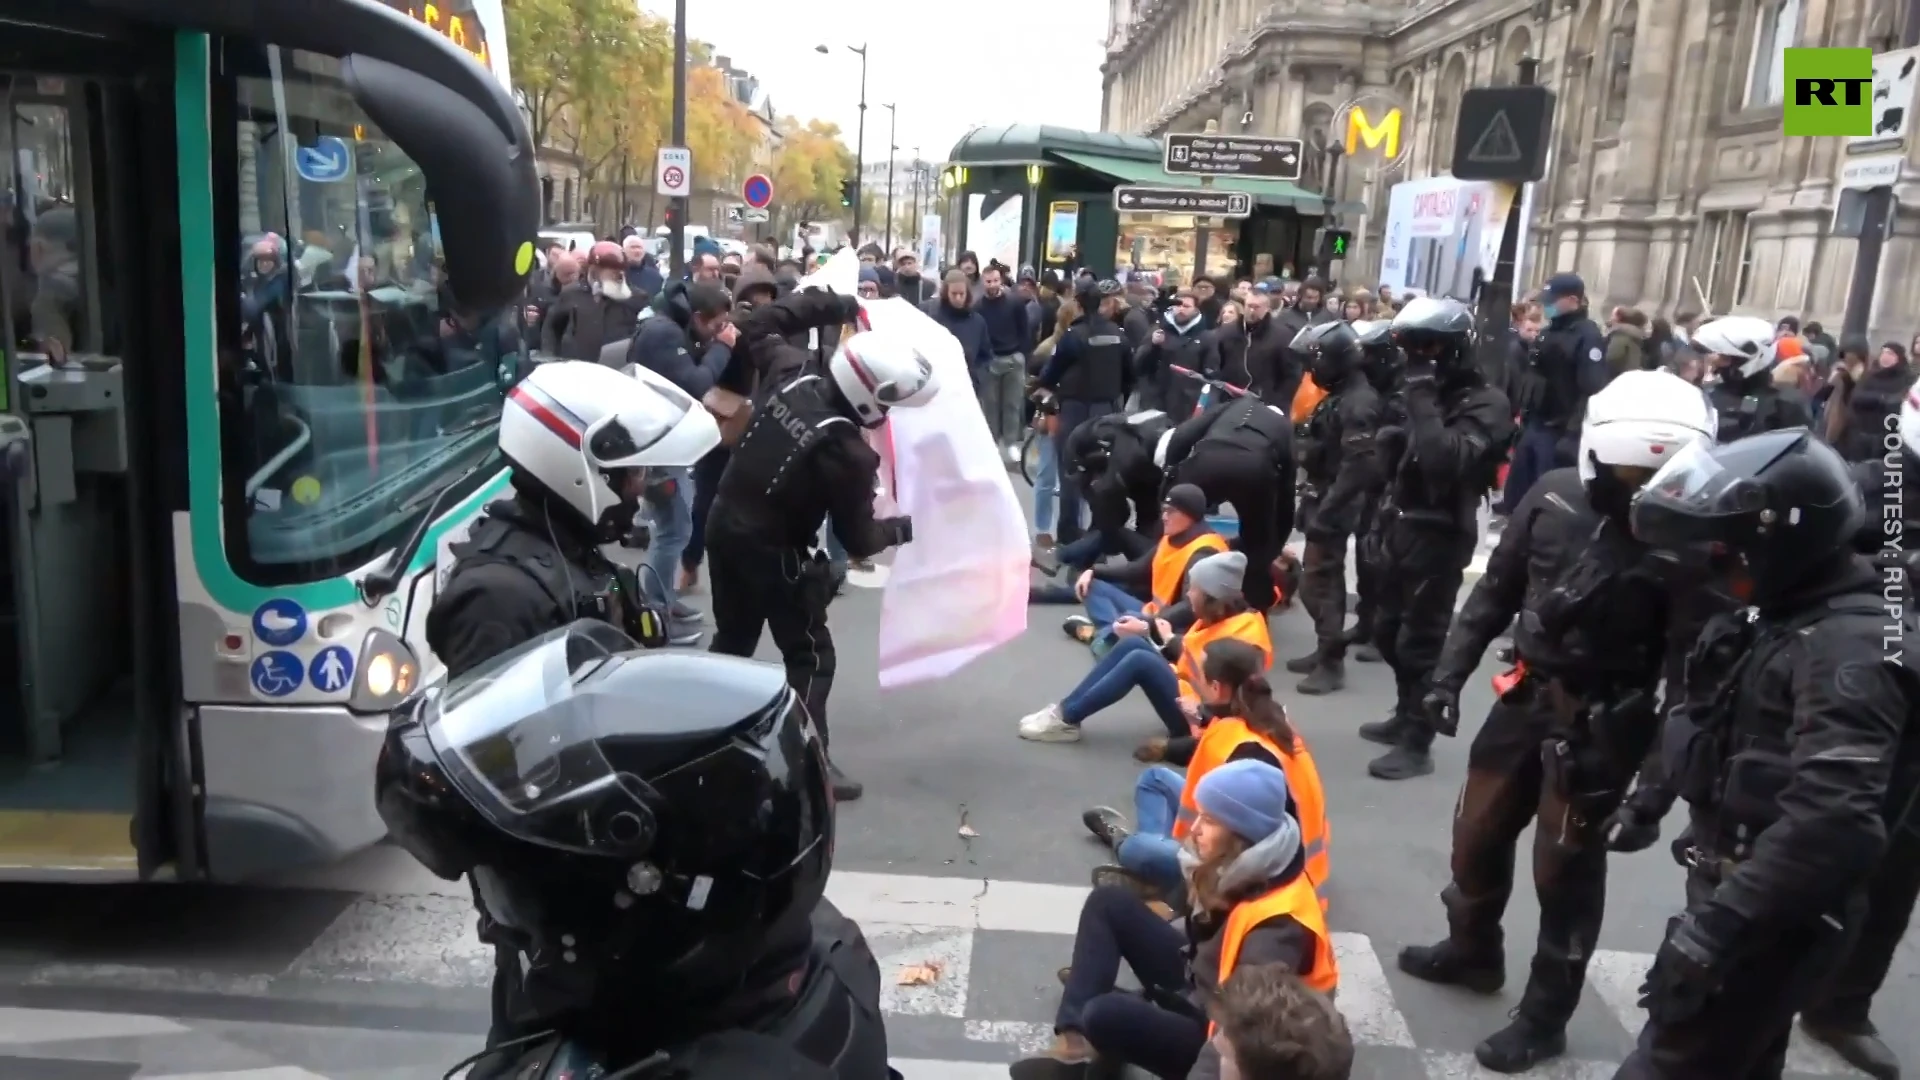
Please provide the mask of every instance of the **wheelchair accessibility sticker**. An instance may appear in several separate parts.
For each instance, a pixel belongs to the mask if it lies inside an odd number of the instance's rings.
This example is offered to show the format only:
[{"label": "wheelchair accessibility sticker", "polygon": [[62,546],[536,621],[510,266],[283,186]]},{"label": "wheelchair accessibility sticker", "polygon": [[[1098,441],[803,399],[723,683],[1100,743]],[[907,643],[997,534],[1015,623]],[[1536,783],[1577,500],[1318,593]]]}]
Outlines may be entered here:
[{"label": "wheelchair accessibility sticker", "polygon": [[275,650],[263,653],[254,659],[250,668],[250,681],[255,691],[263,696],[274,698],[284,697],[299,689],[304,680],[305,666],[298,656],[290,652]]}]

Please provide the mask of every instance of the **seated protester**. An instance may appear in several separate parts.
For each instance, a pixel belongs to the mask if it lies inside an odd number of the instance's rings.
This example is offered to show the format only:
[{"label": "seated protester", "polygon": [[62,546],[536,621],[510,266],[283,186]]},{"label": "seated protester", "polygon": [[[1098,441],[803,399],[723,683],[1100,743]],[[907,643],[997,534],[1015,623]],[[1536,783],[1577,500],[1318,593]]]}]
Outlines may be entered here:
[{"label": "seated protester", "polygon": [[1075,594],[1086,607],[1086,614],[1068,617],[1062,629],[1074,639],[1093,646],[1098,656],[1115,644],[1114,623],[1123,616],[1162,618],[1179,633],[1190,614],[1180,609],[1179,599],[1186,593],[1187,574],[1200,560],[1228,550],[1229,544],[1206,521],[1207,502],[1204,492],[1196,485],[1180,484],[1169,489],[1161,510],[1162,536],[1147,554],[1116,567],[1099,566],[1084,570],[1075,582]]},{"label": "seated protester", "polygon": [[1214,1003],[1211,1043],[1220,1060],[1219,1080],[1349,1080],[1355,1056],[1354,1042],[1343,1017],[1329,997],[1316,991],[1292,971],[1279,964],[1242,965],[1224,983]]},{"label": "seated protester", "polygon": [[1019,724],[1020,738],[1043,742],[1072,742],[1080,740],[1080,723],[1122,699],[1135,687],[1141,689],[1171,736],[1195,731],[1201,713],[1200,666],[1206,647],[1214,641],[1237,637],[1271,657],[1271,644],[1264,616],[1248,610],[1243,595],[1232,592],[1243,587],[1247,559],[1239,552],[1225,552],[1198,561],[1186,574],[1187,588],[1183,610],[1191,612],[1192,622],[1183,633],[1167,617],[1148,622],[1140,616],[1126,616],[1114,624],[1119,644],[1102,656],[1081,683],[1060,702],[1024,717]]},{"label": "seated protester", "polygon": [[[1013,1080],[1067,1080],[1090,1076],[1095,1063],[1125,1063],[1167,1080],[1220,1076],[1220,1056],[1210,1043],[1207,1017],[1218,989],[1242,966],[1283,964],[1312,989],[1331,996],[1338,980],[1334,950],[1317,895],[1305,874],[1299,825],[1286,811],[1289,796],[1284,772],[1261,761],[1236,761],[1212,770],[1195,793],[1202,811],[1181,861],[1194,911],[1183,928],[1166,920],[1129,889],[1110,886],[1095,888],[1084,902],[1055,1025],[1056,1040],[1044,1055],[1011,1065]],[[1140,994],[1115,989],[1122,959],[1142,985]]]},{"label": "seated protester", "polygon": [[1284,769],[1293,797],[1287,810],[1301,823],[1309,876],[1318,888],[1325,883],[1327,868],[1327,830],[1323,789],[1315,764],[1281,706],[1274,700],[1265,674],[1271,658],[1256,646],[1231,637],[1206,646],[1203,676],[1205,724],[1195,742],[1186,772],[1160,763],[1143,770],[1134,789],[1137,831],[1126,828],[1124,816],[1111,807],[1096,807],[1083,813],[1083,823],[1116,853],[1118,865],[1098,867],[1093,873],[1094,884],[1124,884],[1146,895],[1170,896],[1180,885],[1179,849],[1197,814],[1193,792],[1207,773],[1231,760],[1260,760]]}]

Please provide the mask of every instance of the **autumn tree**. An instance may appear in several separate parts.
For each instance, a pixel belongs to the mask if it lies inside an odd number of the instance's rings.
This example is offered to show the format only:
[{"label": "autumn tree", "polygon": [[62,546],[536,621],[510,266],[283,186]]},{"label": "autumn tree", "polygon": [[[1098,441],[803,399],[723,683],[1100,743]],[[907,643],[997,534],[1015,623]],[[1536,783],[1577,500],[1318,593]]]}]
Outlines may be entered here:
[{"label": "autumn tree", "polygon": [[581,137],[579,112],[593,112],[592,99],[603,96],[609,80],[621,73],[630,57],[640,48],[638,12],[631,0],[505,0],[504,11],[514,79],[530,115],[530,134],[536,146],[547,146]]},{"label": "autumn tree", "polygon": [[762,137],[761,125],[748,108],[734,97],[725,73],[711,65],[692,68],[688,74],[686,144],[691,153],[696,175],[702,177],[705,186],[726,190],[735,189],[748,175]]},{"label": "autumn tree", "polygon": [[856,158],[843,142],[837,125],[818,120],[804,122],[788,116],[778,123],[781,142],[774,159],[772,174],[775,190],[775,226],[783,232],[803,221],[833,220],[845,214],[840,195],[842,181],[854,175]]}]

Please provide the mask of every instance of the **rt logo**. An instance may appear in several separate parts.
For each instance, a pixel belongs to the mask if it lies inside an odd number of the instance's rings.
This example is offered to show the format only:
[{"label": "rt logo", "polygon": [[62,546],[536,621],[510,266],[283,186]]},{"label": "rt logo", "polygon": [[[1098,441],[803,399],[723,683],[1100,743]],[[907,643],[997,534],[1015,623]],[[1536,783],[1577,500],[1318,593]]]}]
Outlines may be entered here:
[{"label": "rt logo", "polygon": [[1786,136],[1834,136],[1871,137],[1874,133],[1874,112],[1871,96],[1874,77],[1872,49],[1865,48],[1789,48],[1784,51],[1784,74],[1788,97],[1783,109],[1783,131]]}]

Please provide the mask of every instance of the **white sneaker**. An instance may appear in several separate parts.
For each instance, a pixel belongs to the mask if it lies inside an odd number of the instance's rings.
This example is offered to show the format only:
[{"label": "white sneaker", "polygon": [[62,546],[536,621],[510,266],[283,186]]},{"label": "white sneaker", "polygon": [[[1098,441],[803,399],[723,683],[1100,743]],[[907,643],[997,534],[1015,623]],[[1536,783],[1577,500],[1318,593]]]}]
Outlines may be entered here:
[{"label": "white sneaker", "polygon": [[1006,459],[1009,464],[1019,464],[1021,459],[1021,447],[1017,446],[1008,446],[1005,450]]},{"label": "white sneaker", "polygon": [[1059,705],[1055,704],[1021,718],[1019,726],[1019,737],[1030,741],[1063,743],[1081,741],[1081,732],[1079,728],[1065,722]]}]

